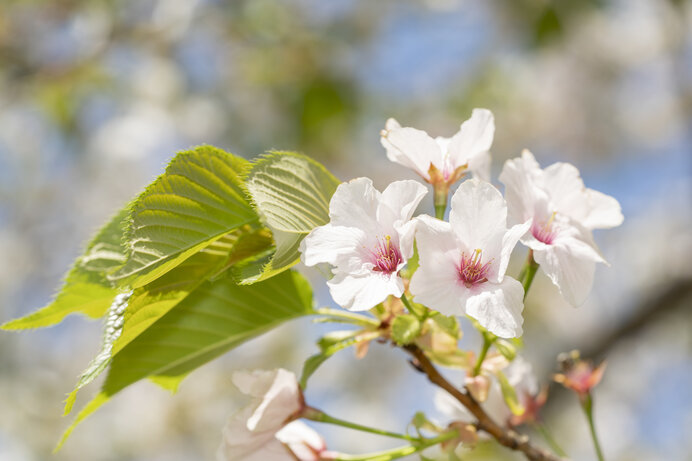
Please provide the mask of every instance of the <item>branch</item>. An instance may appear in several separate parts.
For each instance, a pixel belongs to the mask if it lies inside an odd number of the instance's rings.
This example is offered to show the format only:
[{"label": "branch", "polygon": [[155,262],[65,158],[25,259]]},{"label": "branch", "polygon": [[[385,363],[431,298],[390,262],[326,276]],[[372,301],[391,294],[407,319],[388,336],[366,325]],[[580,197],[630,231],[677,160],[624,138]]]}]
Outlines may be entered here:
[{"label": "branch", "polygon": [[603,356],[619,342],[623,339],[637,335],[644,329],[654,324],[662,317],[675,310],[690,305],[685,303],[692,295],[692,278],[687,277],[677,280],[655,295],[643,301],[636,307],[629,309],[632,314],[619,325],[609,332],[596,340],[591,340],[580,349],[583,357],[595,358]]},{"label": "branch", "polygon": [[527,437],[519,434],[511,429],[505,429],[493,421],[475,399],[469,394],[458,389],[444,378],[426,356],[421,349],[413,345],[404,347],[416,360],[415,365],[425,374],[431,382],[448,392],[470,411],[478,419],[477,428],[488,433],[500,444],[510,449],[522,452],[531,461],[560,461],[560,458],[542,449],[531,445]]}]

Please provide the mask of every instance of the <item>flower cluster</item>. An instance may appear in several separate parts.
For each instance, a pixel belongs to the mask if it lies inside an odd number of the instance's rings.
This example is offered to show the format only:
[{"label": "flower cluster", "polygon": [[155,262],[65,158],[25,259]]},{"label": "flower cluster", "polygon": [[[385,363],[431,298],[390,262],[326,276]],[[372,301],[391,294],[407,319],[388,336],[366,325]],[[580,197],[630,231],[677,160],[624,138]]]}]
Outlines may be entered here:
[{"label": "flower cluster", "polygon": [[576,167],[560,162],[542,169],[527,150],[520,157],[506,162],[499,179],[505,186],[505,198],[489,181],[489,150],[494,136],[494,121],[491,111],[476,108],[471,117],[452,138],[433,138],[423,131],[401,125],[391,118],[380,135],[389,159],[412,169],[435,188],[436,197],[442,190],[446,207],[448,187],[469,171],[478,177],[463,182],[452,197],[448,222],[426,215],[412,217],[427,190],[415,181],[398,181],[391,184],[381,193],[374,188],[371,179],[360,178],[341,185],[330,202],[330,224],[314,229],[302,243],[303,262],[309,266],[327,262],[332,268],[333,277],[328,283],[333,298],[342,307],[355,311],[371,309],[390,296],[404,296],[406,283],[400,274],[412,254],[416,242],[420,265],[411,278],[408,289],[416,302],[447,315],[468,315],[493,334],[506,338],[522,336],[524,289],[521,282],[505,274],[511,254],[518,241],[529,247],[535,260],[571,304],[578,305],[584,301],[592,285],[595,263],[604,261],[592,239],[591,230],[617,226],[623,220],[619,205],[614,198],[585,187]]},{"label": "flower cluster", "polygon": [[[556,459],[518,439],[512,428],[526,423],[541,426],[539,411],[547,399],[547,387],[540,388],[529,363],[516,353],[516,339],[522,335],[524,300],[537,269],[541,268],[570,304],[580,305],[591,290],[596,263],[606,263],[593,240],[592,230],[617,226],[623,219],[617,200],[585,186],[576,167],[561,162],[542,169],[528,150],[506,162],[498,179],[504,186],[504,196],[490,181],[490,153],[495,127],[492,112],[477,108],[452,138],[433,138],[424,132],[388,119],[380,138],[389,159],[412,169],[433,187],[435,216],[415,213],[429,189],[415,180],[394,181],[380,193],[369,178],[358,178],[338,186],[329,203],[329,223],[312,230],[299,244],[303,263],[308,266],[327,265],[332,273],[327,283],[334,302],[349,311],[370,311],[372,316],[326,308],[316,311],[326,319],[356,325],[361,330],[333,332],[319,340],[321,352],[306,361],[301,380],[302,387],[317,366],[338,350],[355,345],[357,358],[364,356],[373,340],[401,346],[415,358],[410,362],[441,388],[436,397],[436,406],[452,420],[444,429],[420,414],[411,421],[418,435],[394,433],[340,420],[306,405],[295,375],[285,370],[241,372],[232,377],[237,387],[254,400],[228,421],[218,457],[222,461],[314,461],[336,459],[397,459],[437,445],[450,454],[459,447],[472,447],[479,438],[491,435],[508,446],[523,450],[529,459]],[[406,440],[412,445],[367,456],[350,456],[328,451],[321,436],[298,419],[303,418]],[[587,413],[591,417],[590,391],[602,377],[603,366],[596,368],[576,357],[554,379],[578,393]],[[461,331],[457,317],[468,317],[483,338],[481,354],[458,349]],[[515,278],[506,274],[512,253],[519,242],[529,248],[526,268]],[[433,363],[464,370],[463,391],[443,379]],[[449,200],[450,187],[470,172],[473,177],[462,182]],[[421,431],[433,432],[433,437],[422,436]]]}]

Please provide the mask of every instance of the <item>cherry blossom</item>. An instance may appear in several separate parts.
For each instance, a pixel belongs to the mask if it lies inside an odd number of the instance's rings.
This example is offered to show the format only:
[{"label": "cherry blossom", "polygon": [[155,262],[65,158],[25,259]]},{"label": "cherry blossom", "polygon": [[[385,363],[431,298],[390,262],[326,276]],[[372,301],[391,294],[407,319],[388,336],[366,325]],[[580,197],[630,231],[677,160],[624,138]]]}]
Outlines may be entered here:
[{"label": "cherry blossom", "polygon": [[452,198],[449,223],[426,216],[419,217],[419,224],[416,236],[421,265],[411,279],[410,290],[416,301],[447,315],[468,315],[474,318],[487,330],[500,337],[516,337],[522,334],[523,287],[518,281],[505,275],[511,252],[518,240],[529,228],[529,222],[507,229],[507,206],[499,191],[491,184],[474,179],[463,182]]},{"label": "cherry blossom", "polygon": [[499,178],[505,185],[505,194],[509,209],[510,222],[517,223],[531,221],[530,229],[520,241],[533,250],[533,257],[550,279],[559,289],[567,301],[576,306],[583,303],[592,287],[596,262],[606,263],[592,238],[592,229],[610,228],[620,225],[623,219],[619,204],[614,198],[584,186],[578,170],[572,165],[565,163],[556,163],[542,170],[529,150],[524,150],[521,157],[507,161]]},{"label": "cherry blossom", "polygon": [[488,109],[474,109],[471,117],[462,124],[459,131],[451,138],[438,137],[434,139],[424,131],[409,127],[403,127],[393,118],[389,119],[381,133],[381,143],[385,147],[388,159],[412,169],[431,184],[442,183],[450,184],[456,182],[468,169],[483,180],[489,180],[490,158],[489,150],[492,144],[495,129],[493,114]]},{"label": "cherry blossom", "polygon": [[371,179],[359,178],[338,186],[330,202],[330,223],[313,230],[301,243],[302,261],[308,266],[326,263],[332,266],[333,278],[327,282],[333,299],[344,308],[354,311],[367,310],[383,301],[390,295],[400,297],[404,291],[404,284],[399,272],[412,254],[415,223],[411,218],[418,204],[428,191],[424,186],[413,180],[393,182],[381,193],[374,188]]},{"label": "cherry blossom", "polygon": [[316,461],[326,448],[321,437],[305,424],[295,420],[305,406],[296,377],[292,372],[282,369],[269,371],[261,370],[237,372],[233,376],[233,382],[241,392],[252,397],[252,402],[230,418],[223,431],[223,440],[216,457],[221,461]]},{"label": "cherry blossom", "polygon": [[565,357],[560,357],[562,372],[554,375],[554,380],[577,394],[583,401],[593,388],[601,382],[606,366],[606,361],[595,367],[591,361],[581,359],[578,351],[573,351]]}]

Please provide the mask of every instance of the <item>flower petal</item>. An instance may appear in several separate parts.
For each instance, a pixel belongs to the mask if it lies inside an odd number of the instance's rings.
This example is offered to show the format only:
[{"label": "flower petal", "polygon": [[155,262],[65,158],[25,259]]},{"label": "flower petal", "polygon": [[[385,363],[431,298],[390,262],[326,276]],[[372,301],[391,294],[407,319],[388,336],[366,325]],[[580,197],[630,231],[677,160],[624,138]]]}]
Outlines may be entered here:
[{"label": "flower petal", "polygon": [[399,235],[399,247],[405,263],[413,255],[414,243],[414,239],[418,226],[418,218],[415,218],[402,224],[395,225],[395,229]]},{"label": "flower petal", "polygon": [[405,180],[392,182],[382,193],[377,211],[377,217],[378,221],[381,225],[385,225],[399,221],[406,221],[410,220],[418,205],[424,196],[428,193],[428,189],[422,184],[413,180]]},{"label": "flower petal", "polygon": [[467,245],[469,250],[480,249],[486,252],[493,252],[485,254],[486,260],[498,257],[501,247],[502,237],[506,231],[507,211],[506,204],[500,192],[491,184],[474,178],[463,182],[453,196],[451,201],[450,222],[455,233],[459,239]]},{"label": "flower petal", "polygon": [[[534,207],[539,191],[537,183],[542,173],[539,165],[529,150],[524,150],[520,158],[511,159],[506,161],[500,174],[499,179],[505,186],[505,197],[508,207],[510,222],[514,224],[522,223],[533,217],[534,211]],[[542,192],[541,195],[546,196]]]},{"label": "flower petal", "polygon": [[486,151],[475,156],[470,159],[468,163],[468,168],[472,173],[474,178],[477,178],[490,183],[491,157],[490,152]]},{"label": "flower petal", "polygon": [[356,257],[360,254],[359,250],[363,245],[366,240],[366,234],[361,230],[354,227],[335,226],[330,224],[315,228],[301,243],[300,248],[303,263],[308,266],[314,266],[321,263],[327,263],[336,266],[345,258]]},{"label": "flower petal", "polygon": [[374,232],[378,228],[376,221],[378,202],[379,204],[380,194],[373,186],[372,179],[361,177],[339,185],[332,197],[330,203],[330,223],[334,226],[357,227],[367,232]]},{"label": "flower petal", "polygon": [[559,289],[563,297],[574,306],[579,306],[585,301],[592,287],[596,263],[592,257],[585,257],[583,245],[570,245],[577,239],[570,239],[570,241],[552,245],[540,251],[534,250],[534,257],[544,272]]},{"label": "flower petal", "polygon": [[592,189],[586,189],[586,198],[588,205],[588,213],[581,224],[590,229],[605,228],[612,228],[621,225],[624,219],[619,202],[615,198]]},{"label": "flower petal", "polygon": [[381,143],[386,150],[388,159],[414,170],[426,180],[430,179],[428,172],[431,164],[435,165],[440,171],[443,167],[443,156],[437,143],[424,131],[408,127],[402,128],[400,124],[394,119],[389,119],[386,124],[381,137]]},{"label": "flower petal", "polygon": [[493,140],[495,128],[493,115],[488,109],[473,109],[471,117],[462,124],[458,133],[453,136],[448,147],[448,153],[453,169],[455,169],[468,163],[477,156],[486,153],[491,147]]},{"label": "flower petal", "polygon": [[287,419],[301,408],[302,402],[301,392],[295,374],[284,369],[277,369],[272,371],[256,370],[250,372],[242,371],[234,373],[232,377],[233,382],[241,392],[250,395],[259,399],[251,415],[247,420],[247,428],[252,431],[277,430],[283,426]]},{"label": "flower petal", "polygon": [[554,210],[580,221],[588,213],[586,198],[584,194],[586,190],[578,169],[574,165],[567,163],[559,162],[546,167],[543,172],[542,186],[549,196],[552,206]]},{"label": "flower petal", "polygon": [[252,431],[247,428],[246,420],[252,413],[252,407],[247,407],[230,418],[224,427],[222,433],[222,441],[217,452],[217,460],[222,461],[250,460],[261,461],[266,461],[263,451],[268,447],[270,451],[277,452],[280,448],[287,452],[287,450],[274,438],[275,430],[261,431]]},{"label": "flower petal", "polygon": [[347,310],[356,311],[368,310],[383,301],[390,295],[400,297],[404,290],[403,282],[396,272],[391,274],[387,274],[371,271],[365,275],[353,275],[343,272],[337,272],[332,280],[327,282],[333,299],[338,304]]},{"label": "flower petal", "polygon": [[466,313],[475,319],[490,332],[502,338],[521,337],[523,320],[521,313],[523,309],[523,299],[524,291],[521,283],[510,277],[506,277],[500,284],[485,283],[477,287],[477,292],[466,301]]},{"label": "flower petal", "polygon": [[409,288],[411,292],[415,297],[415,301],[421,303],[446,315],[462,315],[464,303],[469,293],[467,289],[459,283],[459,264],[462,250],[459,246],[450,224],[427,216],[421,216],[416,236],[418,250],[420,257],[419,266],[412,278]]},{"label": "flower petal", "polygon": [[295,456],[301,461],[316,461],[319,459],[318,454],[326,449],[326,445],[324,440],[316,431],[306,424],[301,421],[293,421],[275,434],[277,439],[288,446]]},{"label": "flower petal", "polygon": [[525,235],[530,228],[531,225],[531,221],[526,221],[525,223],[512,226],[504,235],[502,239],[502,246],[500,254],[498,266],[495,273],[493,274],[498,282],[502,282],[508,265],[510,260],[511,254],[518,241]]}]

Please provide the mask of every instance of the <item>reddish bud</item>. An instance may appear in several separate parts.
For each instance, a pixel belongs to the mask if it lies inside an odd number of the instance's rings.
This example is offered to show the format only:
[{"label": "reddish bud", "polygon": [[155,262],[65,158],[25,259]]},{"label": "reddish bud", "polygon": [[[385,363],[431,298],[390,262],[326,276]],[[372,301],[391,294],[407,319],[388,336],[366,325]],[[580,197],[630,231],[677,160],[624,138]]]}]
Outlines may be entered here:
[{"label": "reddish bud", "polygon": [[578,351],[572,351],[568,356],[559,358],[562,372],[554,376],[555,381],[570,389],[578,394],[579,398],[583,400],[590,392],[601,380],[606,367],[606,362],[603,362],[599,365],[595,367],[591,361],[581,359]]}]

